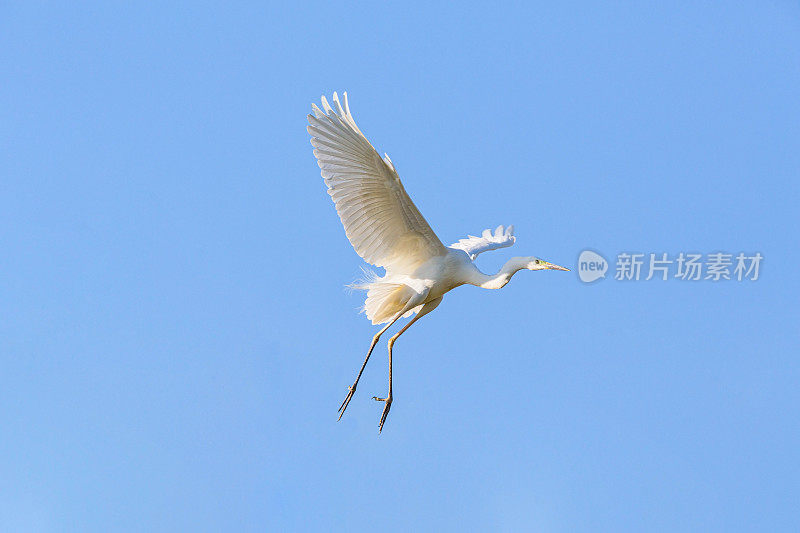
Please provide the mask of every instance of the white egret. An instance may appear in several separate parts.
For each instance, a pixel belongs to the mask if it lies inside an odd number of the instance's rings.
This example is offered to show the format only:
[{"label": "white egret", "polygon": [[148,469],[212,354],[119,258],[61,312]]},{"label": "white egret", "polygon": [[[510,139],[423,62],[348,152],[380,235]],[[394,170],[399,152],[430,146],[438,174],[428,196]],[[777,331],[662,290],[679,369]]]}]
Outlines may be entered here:
[{"label": "white egret", "polygon": [[366,261],[385,270],[385,276],[369,273],[368,279],[352,286],[367,291],[364,311],[373,324],[386,324],[373,338],[365,359],[339,410],[339,420],[344,413],[356,390],[359,380],[373,350],[383,333],[400,318],[417,314],[388,341],[389,369],[389,388],[385,398],[372,397],[385,403],[378,426],[381,431],[392,404],[392,351],[395,341],[413,324],[440,304],[444,294],[458,286],[469,284],[488,289],[499,289],[506,285],[514,274],[521,270],[569,270],[532,256],[511,258],[495,275],[487,275],[478,270],[473,261],[479,253],[514,245],[513,227],[498,226],[495,231],[485,230],[479,238],[471,235],[446,248],[418,210],[407,193],[388,155],[381,157],[358,128],[350,112],[346,92],[342,104],[335,92],[333,98],[335,109],[322,97],[322,110],[312,103],[313,115],[308,115],[308,130],[321,173],[350,242],[357,253]]}]

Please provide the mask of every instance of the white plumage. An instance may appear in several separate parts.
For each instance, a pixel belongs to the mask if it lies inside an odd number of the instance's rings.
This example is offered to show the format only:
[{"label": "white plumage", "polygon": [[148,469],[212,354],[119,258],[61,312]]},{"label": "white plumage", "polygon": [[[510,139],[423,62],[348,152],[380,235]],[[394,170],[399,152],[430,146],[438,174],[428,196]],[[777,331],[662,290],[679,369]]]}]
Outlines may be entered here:
[{"label": "white plumage", "polygon": [[496,228],[494,235],[490,229],[485,229],[480,237],[470,235],[466,238],[462,238],[457,242],[451,245],[449,248],[460,249],[466,252],[473,261],[480,253],[488,251],[511,246],[515,243],[516,239],[513,233],[513,225],[509,225],[506,229],[501,225]]},{"label": "white plumage", "polygon": [[388,323],[374,337],[363,365],[339,410],[341,418],[355,391],[362,372],[380,336],[398,319],[417,313],[389,342],[389,392],[386,398],[374,398],[386,403],[378,426],[381,431],[392,402],[391,360],[393,343],[414,322],[437,307],[445,293],[463,284],[470,284],[489,289],[502,288],[518,270],[568,270],[534,257],[513,257],[494,275],[482,274],[472,262],[479,253],[514,245],[513,227],[498,226],[494,233],[487,228],[480,237],[469,236],[446,248],[439,239],[409,197],[388,155],[382,158],[358,128],[351,114],[346,92],[343,106],[335,92],[333,98],[335,109],[322,97],[322,110],[312,103],[313,115],[308,115],[308,131],[321,172],[349,240],[356,252],[366,261],[387,271],[383,277],[369,272],[366,279],[350,286],[367,291],[364,311],[373,324]]},{"label": "white plumage", "polygon": [[337,108],[334,112],[323,95],[322,100],[323,111],[313,104],[314,115],[309,115],[308,129],[321,172],[345,229],[348,238],[356,251],[365,261],[387,269],[407,269],[446,252],[443,245],[408,196],[389,158],[383,159],[359,130],[350,112],[346,92],[343,108],[335,92],[332,99]]}]

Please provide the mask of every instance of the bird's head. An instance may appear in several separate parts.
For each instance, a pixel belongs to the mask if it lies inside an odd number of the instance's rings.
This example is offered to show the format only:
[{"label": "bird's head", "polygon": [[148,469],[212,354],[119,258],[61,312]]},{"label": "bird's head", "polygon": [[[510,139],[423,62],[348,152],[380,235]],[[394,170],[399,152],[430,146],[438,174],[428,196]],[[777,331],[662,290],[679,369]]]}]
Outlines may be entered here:
[{"label": "bird's head", "polygon": [[569,271],[569,269],[546,261],[535,257],[526,257],[527,262],[524,268],[531,270],[548,270],[546,269],[554,270]]}]

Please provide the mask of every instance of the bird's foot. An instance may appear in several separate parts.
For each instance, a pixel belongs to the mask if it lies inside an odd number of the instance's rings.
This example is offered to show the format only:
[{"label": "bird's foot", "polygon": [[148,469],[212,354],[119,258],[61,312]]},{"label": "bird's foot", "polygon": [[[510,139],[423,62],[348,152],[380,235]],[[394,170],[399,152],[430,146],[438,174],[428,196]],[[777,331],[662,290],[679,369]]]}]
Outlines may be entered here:
[{"label": "bird's foot", "polygon": [[340,413],[338,420],[340,420],[344,413],[354,394],[356,390],[356,385],[348,387],[349,391],[345,399],[342,403],[338,411]]},{"label": "bird's foot", "polygon": [[374,400],[379,401],[383,401],[385,404],[380,420],[379,425],[379,433],[381,432],[386,419],[390,410],[393,398],[391,393],[386,397],[388,398],[383,398],[373,397]]}]

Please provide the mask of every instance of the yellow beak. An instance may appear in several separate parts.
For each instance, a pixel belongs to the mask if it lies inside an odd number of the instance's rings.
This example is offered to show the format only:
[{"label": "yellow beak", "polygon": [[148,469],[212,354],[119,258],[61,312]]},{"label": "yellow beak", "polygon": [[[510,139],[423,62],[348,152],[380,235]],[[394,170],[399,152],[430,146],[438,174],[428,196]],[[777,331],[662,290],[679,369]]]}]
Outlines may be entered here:
[{"label": "yellow beak", "polygon": [[570,269],[557,265],[547,262],[545,262],[546,264],[547,269],[557,270],[564,271],[570,271]]}]

